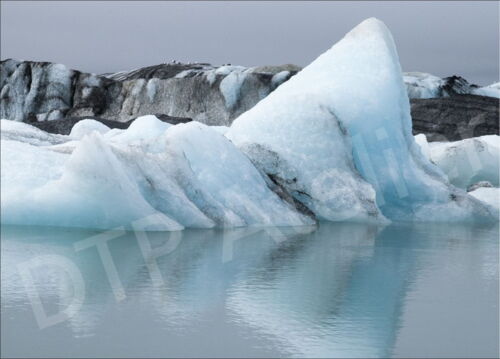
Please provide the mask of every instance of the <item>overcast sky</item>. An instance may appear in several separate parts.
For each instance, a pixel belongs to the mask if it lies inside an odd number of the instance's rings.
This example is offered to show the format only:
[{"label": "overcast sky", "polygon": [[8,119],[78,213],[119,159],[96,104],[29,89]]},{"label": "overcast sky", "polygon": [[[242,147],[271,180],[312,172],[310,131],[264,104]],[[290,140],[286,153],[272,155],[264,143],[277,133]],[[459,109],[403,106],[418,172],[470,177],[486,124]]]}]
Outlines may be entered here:
[{"label": "overcast sky", "polygon": [[497,1],[419,2],[241,2],[124,2],[118,1],[96,2],[87,1],[49,2],[11,2],[1,1],[1,59],[10,58],[58,62],[80,70],[98,73],[117,71],[176,60],[184,62],[207,62],[215,64],[229,63],[249,66],[292,63],[304,66],[330,47],[354,26],[366,18],[374,16],[385,22],[392,32],[398,48],[403,70],[428,72],[441,76],[460,74],[469,80],[483,85],[498,81],[499,73],[499,5]]}]

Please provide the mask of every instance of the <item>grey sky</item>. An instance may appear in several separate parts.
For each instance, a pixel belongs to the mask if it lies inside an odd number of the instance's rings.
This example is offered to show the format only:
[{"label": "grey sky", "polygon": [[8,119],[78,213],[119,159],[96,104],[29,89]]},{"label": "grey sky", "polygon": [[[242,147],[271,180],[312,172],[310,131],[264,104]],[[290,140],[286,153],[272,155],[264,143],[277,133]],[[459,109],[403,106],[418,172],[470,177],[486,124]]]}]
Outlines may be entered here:
[{"label": "grey sky", "polygon": [[499,3],[495,1],[485,2],[464,1],[452,2],[214,2],[125,2],[118,1],[98,2],[85,1],[50,2],[9,2],[1,1],[1,59],[10,58],[59,62],[80,70],[98,73],[123,70],[175,60],[186,62],[209,62],[215,64],[228,63],[251,66],[256,65],[293,63],[304,66],[331,46],[353,27],[367,17],[375,16],[385,22],[392,32],[398,47],[403,70],[429,72],[439,76],[462,75],[469,80],[483,85],[498,81],[499,73]]}]

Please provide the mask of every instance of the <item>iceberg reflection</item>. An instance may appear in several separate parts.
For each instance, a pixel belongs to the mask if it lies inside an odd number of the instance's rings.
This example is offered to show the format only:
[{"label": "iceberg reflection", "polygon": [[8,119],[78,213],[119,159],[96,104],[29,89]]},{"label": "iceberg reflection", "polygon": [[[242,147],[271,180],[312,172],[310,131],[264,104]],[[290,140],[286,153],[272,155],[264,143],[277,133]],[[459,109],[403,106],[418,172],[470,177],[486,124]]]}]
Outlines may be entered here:
[{"label": "iceberg reflection", "polygon": [[[498,259],[491,253],[498,253],[498,226],[405,225],[393,224],[387,227],[350,223],[322,223],[317,227],[216,229],[161,233],[157,232],[140,233],[126,232],[106,242],[119,282],[109,276],[103,256],[95,246],[77,250],[79,242],[100,232],[2,226],[2,343],[2,355],[18,355],[29,356],[78,354],[84,356],[104,356],[109,348],[104,345],[103,338],[116,344],[114,356],[224,356],[389,357],[398,346],[398,354],[404,353],[404,328],[411,326],[411,320],[403,319],[418,299],[424,272],[455,264],[459,270],[472,272],[475,283],[494,285],[498,280]],[[75,292],[75,285],[67,274],[49,265],[31,269],[35,288],[26,288],[19,275],[18,264],[48,254],[62,256],[73,262],[81,273],[85,286],[85,297],[82,307],[67,320],[40,330],[33,316],[26,289],[36,290],[47,316],[64,309]],[[68,346],[63,348],[56,344],[61,335],[69,336]],[[475,254],[452,264],[449,258],[461,258],[462,252],[471,253]],[[467,289],[468,280],[466,276],[455,288]],[[485,297],[488,304],[498,300],[498,283],[495,297]],[[43,341],[45,353],[31,349]],[[485,354],[499,352],[497,348],[485,348]],[[116,288],[122,288],[124,296],[116,296]],[[442,330],[452,330],[444,320]],[[134,337],[133,350],[126,344]],[[15,335],[20,329],[26,334],[21,337]],[[27,340],[33,345],[20,345]]]}]

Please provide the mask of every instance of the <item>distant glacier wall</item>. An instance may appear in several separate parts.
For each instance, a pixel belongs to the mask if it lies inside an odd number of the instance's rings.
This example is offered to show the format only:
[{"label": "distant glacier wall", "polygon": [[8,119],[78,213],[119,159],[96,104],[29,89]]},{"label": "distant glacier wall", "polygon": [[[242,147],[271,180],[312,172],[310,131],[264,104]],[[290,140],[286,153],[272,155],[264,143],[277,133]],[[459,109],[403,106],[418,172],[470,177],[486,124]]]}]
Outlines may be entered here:
[{"label": "distant glacier wall", "polygon": [[188,117],[208,125],[228,125],[236,117],[250,108],[301,69],[293,65],[272,66],[248,68],[228,65],[216,67],[206,64],[186,64],[172,63],[142,68],[134,71],[103,75],[90,74],[68,69],[64,65],[43,62],[19,61],[8,59],[0,63],[1,78],[0,83],[0,118],[28,122],[51,120],[70,117],[94,116],[124,122],[148,114],[164,114],[177,117]]},{"label": "distant glacier wall", "polygon": [[[298,66],[292,65],[248,67],[225,65],[217,67],[204,63],[184,64],[175,62],[110,74],[96,75],[69,69],[63,65],[46,62],[20,61],[9,59],[0,62],[0,118],[30,123],[67,118],[92,117],[125,122],[141,116],[151,114],[190,118],[208,125],[230,125],[234,119],[248,110],[301,70]],[[498,133],[499,98],[500,88],[498,83],[485,87],[479,87],[458,76],[440,78],[426,73],[408,72],[403,77],[410,100],[415,133],[425,133],[430,141],[447,140],[458,140],[471,137]]]}]

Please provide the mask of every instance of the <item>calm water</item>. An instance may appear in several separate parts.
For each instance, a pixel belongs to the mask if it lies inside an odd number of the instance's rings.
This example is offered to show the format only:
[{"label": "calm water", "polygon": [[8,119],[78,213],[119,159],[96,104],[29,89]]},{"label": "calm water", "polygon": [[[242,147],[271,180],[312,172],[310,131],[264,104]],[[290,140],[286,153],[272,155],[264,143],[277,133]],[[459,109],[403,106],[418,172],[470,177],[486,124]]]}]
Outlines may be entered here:
[{"label": "calm water", "polygon": [[1,236],[1,356],[44,357],[101,356],[138,357],[170,356],[181,357],[221,356],[232,357],[498,357],[499,315],[498,257],[499,251],[498,226],[422,225],[415,226],[393,225],[384,228],[357,224],[322,224],[317,228],[211,230],[192,230],[175,233],[123,233],[11,227],[3,226]]}]

